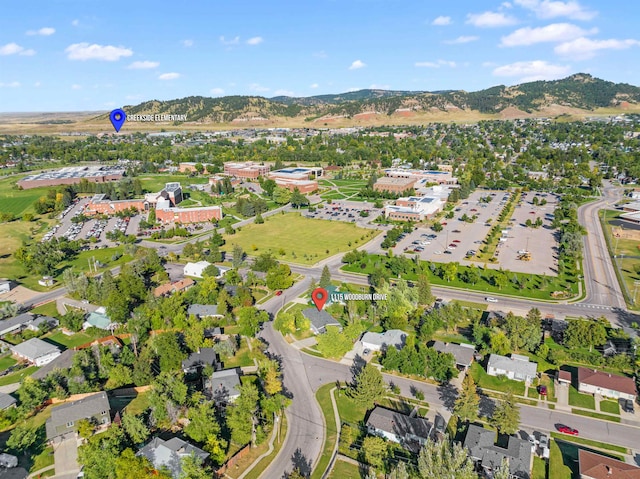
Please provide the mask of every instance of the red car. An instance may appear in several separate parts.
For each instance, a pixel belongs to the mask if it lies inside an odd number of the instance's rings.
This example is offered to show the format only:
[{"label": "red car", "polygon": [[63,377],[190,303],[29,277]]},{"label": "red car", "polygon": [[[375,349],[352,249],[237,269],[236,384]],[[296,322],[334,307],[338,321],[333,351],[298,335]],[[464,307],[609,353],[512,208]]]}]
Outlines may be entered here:
[{"label": "red car", "polygon": [[547,396],[547,386],[543,385],[539,385],[541,386],[538,386],[538,393],[543,396]]},{"label": "red car", "polygon": [[557,428],[560,433],[568,434],[569,435],[578,436],[579,433],[578,430],[572,428],[564,425],[559,425]]},{"label": "red car", "polygon": [[275,295],[278,296],[282,295],[283,291],[281,290],[277,290],[276,292],[275,290]]},{"label": "red car", "polygon": [[453,239],[453,243],[460,243],[460,240],[456,240],[458,239],[454,240]]}]

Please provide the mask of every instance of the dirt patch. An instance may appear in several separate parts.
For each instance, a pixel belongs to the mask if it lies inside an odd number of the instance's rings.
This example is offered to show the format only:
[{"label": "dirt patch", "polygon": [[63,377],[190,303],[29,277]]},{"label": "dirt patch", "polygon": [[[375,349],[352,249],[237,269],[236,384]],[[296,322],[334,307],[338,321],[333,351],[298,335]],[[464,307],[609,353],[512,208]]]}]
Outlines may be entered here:
[{"label": "dirt patch", "polygon": [[500,118],[503,119],[529,118],[533,116],[531,113],[528,113],[515,107],[509,106],[511,107],[507,107],[500,112]]},{"label": "dirt patch", "polygon": [[11,301],[17,303],[22,303],[42,293],[30,289],[20,285],[12,289],[10,292],[6,293],[0,294],[0,301]]},{"label": "dirt patch", "polygon": [[412,117],[416,115],[417,114],[413,111],[405,109],[401,110],[397,110],[392,114],[395,116],[404,117],[404,118],[408,117]]},{"label": "dirt patch", "polygon": [[363,113],[355,114],[353,118],[357,120],[371,120],[377,117],[378,113],[376,112],[365,112]]}]

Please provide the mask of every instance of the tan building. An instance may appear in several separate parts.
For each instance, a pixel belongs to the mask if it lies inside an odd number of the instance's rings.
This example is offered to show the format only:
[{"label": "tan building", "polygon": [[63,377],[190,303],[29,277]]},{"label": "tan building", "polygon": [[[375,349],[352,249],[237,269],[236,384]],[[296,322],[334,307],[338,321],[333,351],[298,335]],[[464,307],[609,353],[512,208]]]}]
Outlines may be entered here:
[{"label": "tan building", "polygon": [[270,172],[270,165],[260,164],[252,162],[226,162],[224,165],[224,174],[237,178],[252,179],[257,179],[258,177],[265,176]]},{"label": "tan building", "polygon": [[373,187],[374,191],[384,191],[396,194],[401,194],[413,188],[417,180],[416,178],[408,177],[409,178],[397,177],[380,177],[376,182]]},{"label": "tan building", "polygon": [[276,185],[280,187],[285,188],[292,192],[297,188],[300,193],[305,194],[315,192],[318,188],[318,182],[311,180],[289,180],[278,178],[275,179]]},{"label": "tan building", "polygon": [[176,208],[156,209],[156,219],[163,223],[172,223],[172,222],[184,224],[205,222],[222,219],[222,210],[220,206],[210,206],[206,207],[184,208]]},{"label": "tan building", "polygon": [[124,210],[133,209],[140,212],[149,210],[149,203],[143,199],[121,200],[112,200],[106,199],[106,195],[102,194],[98,194],[93,196],[85,208],[84,213],[86,215],[94,215],[98,214],[113,215]]},{"label": "tan building", "polygon": [[124,177],[125,171],[123,168],[114,166],[82,166],[80,167],[68,167],[27,176],[17,182],[17,185],[24,189],[74,184],[80,183],[83,179],[90,182],[97,183],[102,183],[120,180]]}]

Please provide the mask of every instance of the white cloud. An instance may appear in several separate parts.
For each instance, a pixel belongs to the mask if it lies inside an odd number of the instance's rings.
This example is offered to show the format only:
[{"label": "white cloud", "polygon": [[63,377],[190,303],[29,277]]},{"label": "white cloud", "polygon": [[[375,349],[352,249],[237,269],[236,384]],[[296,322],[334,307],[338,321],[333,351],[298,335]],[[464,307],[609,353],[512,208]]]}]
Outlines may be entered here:
[{"label": "white cloud", "polygon": [[25,33],[28,35],[34,35],[49,36],[55,33],[55,28],[49,27],[44,27],[37,30],[30,30]]},{"label": "white cloud", "polygon": [[41,83],[42,82],[38,81],[34,83],[34,87],[36,87],[36,88],[41,86]]},{"label": "white cloud", "polygon": [[0,56],[5,56],[12,55],[16,54],[24,56],[30,56],[35,55],[36,51],[31,49],[27,49],[17,44],[12,42],[0,47]]},{"label": "white cloud", "polygon": [[514,6],[509,2],[503,2],[500,8],[503,9],[510,9]]},{"label": "white cloud", "polygon": [[497,66],[497,63],[489,61],[486,61],[481,64],[483,68],[484,67],[493,67]]},{"label": "white cloud", "polygon": [[321,51],[313,53],[313,56],[317,58],[321,58],[323,59],[328,57],[328,56],[324,50]]},{"label": "white cloud", "polygon": [[570,72],[571,67],[567,65],[561,65],[551,64],[546,61],[537,60],[535,61],[522,61],[497,67],[492,72],[494,76],[507,77],[518,77],[518,82],[527,82],[541,80],[548,80],[557,79],[566,76]]},{"label": "white cloud", "polygon": [[448,44],[462,44],[469,43],[475,41],[476,41],[480,38],[477,36],[460,36],[456,38],[456,39],[444,41],[443,43]]},{"label": "white cloud", "polygon": [[71,23],[71,25],[75,27],[79,26],[80,23],[78,19],[74,19]]},{"label": "white cloud", "polygon": [[66,48],[65,51],[68,55],[68,59],[73,60],[79,60],[84,61],[89,60],[112,61],[117,61],[122,57],[129,57],[133,55],[133,51],[131,49],[109,45],[104,45],[84,43],[76,43],[78,44],[73,44]]},{"label": "white cloud", "polygon": [[0,88],[17,88],[21,86],[21,83],[17,81],[12,81],[14,82],[3,83],[5,82],[0,82]]},{"label": "white cloud", "polygon": [[186,39],[182,41],[182,45],[185,47],[191,47],[194,45],[194,41],[190,39]]},{"label": "white cloud", "polygon": [[178,78],[181,77],[181,74],[174,72],[171,72],[167,73],[159,74],[158,79],[163,80],[173,80]]},{"label": "white cloud", "polygon": [[541,27],[535,28],[527,27],[521,28],[502,38],[499,46],[508,47],[530,45],[545,42],[564,42],[578,38],[586,35],[598,33],[597,27],[587,31],[575,25],[568,23],[556,23]]},{"label": "white cloud", "polygon": [[249,86],[250,90],[257,92],[266,92],[270,91],[270,89],[261,85],[258,83],[253,83]]},{"label": "white cloud", "polygon": [[487,11],[479,14],[468,14],[466,23],[479,27],[488,28],[508,26],[516,24],[518,22],[516,18],[500,12],[495,12]]},{"label": "white cloud", "polygon": [[631,47],[640,45],[640,41],[633,39],[626,39],[622,40],[616,39],[598,40],[594,40],[582,37],[576,39],[559,45],[554,48],[555,53],[559,55],[568,57],[579,60],[592,58],[599,50],[623,50]]},{"label": "white cloud", "polygon": [[149,61],[135,61],[128,66],[128,69],[152,69],[158,67],[160,63],[159,62]]},{"label": "white cloud", "polygon": [[451,17],[447,16],[438,16],[438,17],[434,19],[431,23],[431,25],[438,26],[446,26],[452,24]]},{"label": "white cloud", "polygon": [[349,70],[353,70],[360,69],[366,66],[366,64],[360,60],[356,60],[350,65]]},{"label": "white cloud", "polygon": [[351,87],[347,89],[347,92],[353,92],[358,91],[363,89],[360,87]]},{"label": "white cloud", "polygon": [[262,37],[258,36],[250,38],[246,42],[246,44],[251,45],[257,45],[261,44],[264,40]]},{"label": "white cloud", "polygon": [[235,45],[239,44],[240,40],[240,38],[241,37],[237,36],[232,39],[227,39],[223,36],[220,36],[220,42],[225,45]]},{"label": "white cloud", "polygon": [[566,17],[577,20],[589,20],[597,16],[598,12],[585,8],[577,1],[572,0],[567,2],[550,0],[515,0],[515,3],[526,9],[533,11],[538,18],[546,19],[560,17]]},{"label": "white cloud", "polygon": [[285,96],[294,97],[295,95],[295,93],[293,91],[284,89],[279,89],[274,92],[275,97],[276,96]]},{"label": "white cloud", "polygon": [[438,68],[442,66],[447,66],[453,68],[457,66],[456,62],[439,59],[437,62],[428,62],[430,61],[422,62],[418,62],[414,63],[415,67]]},{"label": "white cloud", "polygon": [[390,89],[390,85],[386,84],[374,84],[376,83],[369,85],[369,89],[385,90],[389,90]]},{"label": "white cloud", "polygon": [[315,89],[319,87],[319,84],[318,83],[314,83],[310,85],[310,88]]},{"label": "white cloud", "polygon": [[212,88],[209,93],[215,96],[220,96],[224,94],[225,90],[221,88],[219,88],[215,87],[217,88]]},{"label": "white cloud", "polygon": [[71,89],[75,90],[79,90],[82,89],[82,86],[78,84],[73,84],[72,86],[71,84]]}]

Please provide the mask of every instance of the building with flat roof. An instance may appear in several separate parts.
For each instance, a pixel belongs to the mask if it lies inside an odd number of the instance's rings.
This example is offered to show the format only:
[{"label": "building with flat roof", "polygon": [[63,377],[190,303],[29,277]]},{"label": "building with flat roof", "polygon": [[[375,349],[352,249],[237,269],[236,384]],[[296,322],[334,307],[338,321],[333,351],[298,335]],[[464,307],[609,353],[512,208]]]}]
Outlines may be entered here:
[{"label": "building with flat roof", "polygon": [[237,178],[250,179],[256,179],[262,176],[266,176],[270,170],[270,165],[266,164],[260,164],[249,161],[247,162],[224,162],[224,174],[230,176]]},{"label": "building with flat roof", "polygon": [[389,205],[385,206],[385,217],[391,219],[409,221],[422,221],[432,217],[437,213],[441,211],[445,204],[445,202],[442,198],[430,196],[410,196],[412,197],[398,198],[395,205]]},{"label": "building with flat roof", "polygon": [[156,220],[165,223],[172,223],[172,222],[184,224],[205,222],[222,220],[223,215],[221,206],[206,206],[204,207],[183,208],[177,207],[156,209]]},{"label": "building with flat roof", "polygon": [[433,183],[441,185],[449,185],[457,183],[457,178],[453,177],[451,171],[427,170],[423,170],[399,168],[390,168],[385,170],[385,176],[395,178],[412,178],[416,180],[424,180],[429,183]]},{"label": "building with flat roof", "polygon": [[401,194],[413,188],[418,178],[392,177],[388,177],[379,177],[373,186],[374,191],[384,191],[396,194]]},{"label": "building with flat roof", "polygon": [[303,180],[291,179],[275,178],[274,180],[278,186],[287,189],[292,192],[296,189],[302,194],[306,194],[311,193],[318,190],[318,185],[317,181],[311,180]]},{"label": "building with flat roof", "polygon": [[18,181],[17,185],[24,189],[74,184],[80,183],[82,179],[95,183],[102,183],[119,180],[123,178],[125,174],[124,168],[117,166],[80,166],[78,167],[67,167],[55,170],[47,171],[37,174],[27,176]]},{"label": "building with flat roof", "polygon": [[323,167],[290,167],[270,172],[268,176],[274,180],[278,178],[286,180],[309,180],[323,176]]},{"label": "building with flat roof", "polygon": [[94,195],[86,206],[84,212],[87,215],[101,214],[112,215],[125,210],[129,210],[133,209],[139,212],[148,211],[153,208],[169,208],[178,204],[183,200],[182,188],[179,182],[165,183],[165,187],[161,191],[152,193],[147,193],[143,199],[110,200],[105,194],[98,194]]}]

